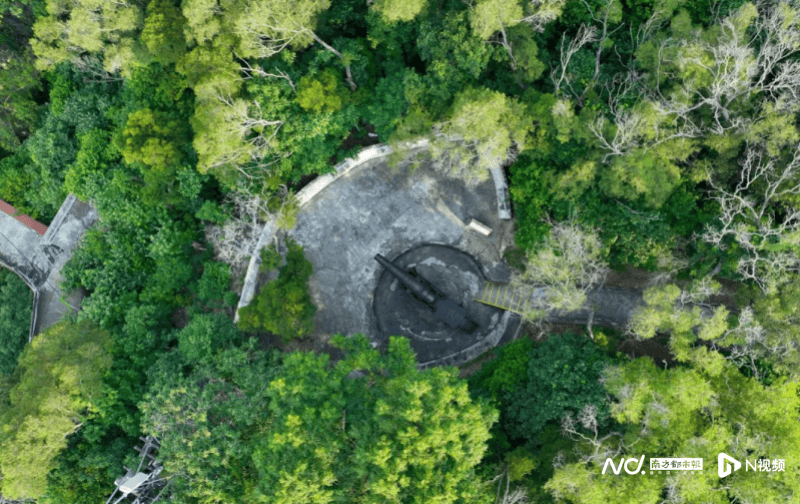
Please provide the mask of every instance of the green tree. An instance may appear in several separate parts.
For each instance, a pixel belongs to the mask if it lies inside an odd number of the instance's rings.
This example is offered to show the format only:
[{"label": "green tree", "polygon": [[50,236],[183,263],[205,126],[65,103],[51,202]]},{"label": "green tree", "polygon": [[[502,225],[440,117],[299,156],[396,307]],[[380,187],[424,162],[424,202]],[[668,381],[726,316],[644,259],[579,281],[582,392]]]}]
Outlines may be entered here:
[{"label": "green tree", "polygon": [[184,26],[186,21],[179,7],[169,0],[156,0],[149,3],[147,7],[147,15],[144,22],[144,27],[141,34],[141,39],[155,60],[165,65],[176,62],[186,53],[186,45],[184,37]]},{"label": "green tree", "polygon": [[544,73],[547,68],[546,64],[540,59],[540,49],[535,40],[534,34],[527,25],[520,23],[508,29],[507,34],[508,44],[512,51],[507,51],[512,68],[519,77],[523,85],[528,82],[532,82],[540,78]]},{"label": "green tree", "polygon": [[468,13],[463,11],[451,11],[442,16],[428,17],[420,22],[416,41],[417,53],[425,65],[424,77],[410,71],[406,77],[406,97],[412,105],[420,105],[435,121],[446,120],[447,110],[455,95],[471,86],[479,86],[478,80],[493,56],[499,49],[481,39],[469,27]]},{"label": "green tree", "polygon": [[336,72],[330,69],[326,69],[317,76],[307,75],[301,78],[298,85],[297,98],[297,103],[305,110],[313,111],[318,113],[323,112],[334,112],[340,109],[342,105],[344,96],[339,90],[339,78]]},{"label": "green tree", "polygon": [[10,391],[10,404],[0,407],[0,459],[2,463],[2,494],[10,498],[37,498],[45,492],[47,474],[53,467],[53,460],[66,445],[66,437],[79,429],[87,413],[92,412],[101,389],[101,378],[111,364],[111,356],[109,352],[110,336],[106,331],[89,322],[78,323],[61,322],[52,326],[36,337],[20,356],[19,365],[12,378],[13,386]]},{"label": "green tree", "polygon": [[518,246],[526,250],[549,235],[550,229],[544,219],[549,208],[552,192],[547,176],[547,167],[545,163],[536,160],[527,152],[521,155],[509,168],[510,175],[509,192],[515,209],[518,228],[515,234],[515,241]]},{"label": "green tree", "polygon": [[330,367],[327,356],[295,351],[289,355],[267,388],[270,399],[270,422],[252,454],[259,474],[253,498],[270,503],[309,502],[386,502],[431,503],[486,502],[481,484],[474,475],[474,468],[485,452],[489,426],[496,421],[496,412],[484,404],[471,402],[465,382],[459,382],[453,369],[434,368],[420,373],[417,369],[414,355],[406,338],[392,336],[387,354],[380,355],[362,334],[348,338],[337,336],[333,341],[345,351],[346,358]]},{"label": "green tree", "polygon": [[795,343],[800,337],[800,285],[797,278],[789,277],[787,283],[769,295],[756,290],[750,311],[745,309],[739,317],[739,337],[747,344],[749,364],[756,377],[760,377],[759,372],[750,358],[757,359],[765,359],[773,364],[776,373],[792,377],[796,376],[800,367],[800,353]]},{"label": "green tree", "polygon": [[39,76],[33,64],[33,58],[31,54],[17,54],[6,51],[0,51],[0,98],[3,102],[0,106],[0,147],[10,152],[19,147],[21,141],[30,135],[37,121],[40,109],[34,100],[32,94],[41,87]]},{"label": "green tree", "polygon": [[[552,209],[555,219],[568,219],[577,211],[580,225],[603,230],[600,235],[603,252],[601,256],[612,267],[622,267],[626,265],[647,269],[652,271],[657,269],[664,259],[671,256],[679,239],[676,235],[677,223],[690,223],[683,219],[670,217],[661,211],[646,207],[642,201],[626,205],[597,191],[586,191],[576,200],[555,199]],[[669,204],[679,207],[678,213],[696,213],[691,204],[683,207],[683,202],[676,198]],[[689,237],[695,228],[683,235]]]},{"label": "green tree", "polygon": [[[36,55],[36,67],[40,70],[50,70],[61,62],[68,61],[87,70],[95,70],[107,75],[120,71],[126,76],[130,76],[133,69],[149,63],[149,54],[136,35],[144,23],[144,13],[142,8],[136,4],[124,2],[119,4],[87,1],[82,3],[71,4],[55,2],[48,3],[47,15],[38,19],[33,26],[34,37],[31,41],[31,47]],[[94,54],[104,53],[101,68],[97,56],[82,57],[84,51]]]},{"label": "green tree", "polygon": [[121,474],[121,463],[131,455],[131,448],[139,442],[137,438],[123,435],[113,430],[99,441],[89,440],[83,436],[84,428],[68,438],[66,447],[55,460],[55,467],[48,475],[47,492],[37,501],[46,504],[59,504],[67,502],[71,504],[92,504],[100,500],[104,502],[113,491],[114,487],[113,483]]},{"label": "green tree", "polygon": [[[605,387],[616,400],[611,412],[623,428],[602,438],[592,431],[592,415],[586,415],[582,420],[588,434],[574,421],[565,423],[565,430],[574,434],[583,433],[581,458],[555,469],[555,476],[545,485],[557,502],[585,504],[607,501],[630,503],[658,503],[665,494],[679,501],[716,503],[723,504],[733,500],[748,502],[778,502],[788,500],[797,492],[798,482],[793,475],[800,429],[795,417],[800,404],[796,383],[784,381],[766,387],[753,378],[744,377],[733,365],[725,365],[716,376],[692,367],[658,368],[650,358],[639,358],[608,369],[605,378]],[[764,484],[764,475],[749,471],[740,471],[725,481],[725,490],[721,492],[716,471],[705,471],[700,475],[670,476],[663,473],[650,474],[632,484],[633,478],[596,477],[607,456],[634,456],[643,453],[650,457],[673,457],[681,452],[712,461],[721,451],[741,460],[784,458],[786,462],[785,471],[771,473],[769,484]]]},{"label": "green tree", "polygon": [[345,68],[347,81],[352,91],[357,89],[352,77],[349,58],[320,38],[316,32],[320,17],[331,5],[330,0],[303,0],[291,3],[280,0],[262,0],[258,1],[246,2],[247,7],[239,10],[234,21],[234,30],[240,39],[237,53],[246,58],[267,58],[277,54],[287,48],[295,50],[303,49],[316,42],[339,58]]},{"label": "green tree", "polygon": [[[707,304],[706,298],[719,290],[719,283],[700,280],[683,289],[671,284],[645,290],[646,305],[635,312],[631,320],[631,331],[642,339],[652,338],[657,332],[669,332],[671,351],[680,362],[693,362],[696,367],[715,373],[726,358],[756,378],[768,383],[777,375],[792,376],[796,374],[798,354],[796,346],[798,309],[795,302],[800,294],[795,284],[790,283],[768,296],[755,287],[743,290],[751,301],[734,317],[729,315],[727,308],[719,306],[712,310]],[[724,350],[724,354],[706,350],[706,345]]]},{"label": "green tree", "polygon": [[560,337],[550,336],[542,343],[531,348],[524,377],[520,384],[502,395],[501,399],[505,405],[503,412],[503,423],[508,433],[513,437],[536,441],[535,437],[549,421],[559,421],[568,411],[576,414],[589,404],[596,406],[600,423],[606,420],[605,390],[599,380],[608,362],[602,350],[585,336],[568,333]]},{"label": "green tree", "polygon": [[31,161],[27,149],[21,148],[16,150],[10,155],[0,159],[0,194],[3,200],[15,207],[17,211],[39,221],[44,216],[29,200],[29,190],[33,183],[36,174],[30,169]]},{"label": "green tree", "polygon": [[586,405],[594,405],[599,417],[599,421],[605,423],[609,416],[604,387],[599,381],[605,368],[610,362],[599,347],[586,337],[567,333],[561,336],[551,335],[542,342],[535,344],[529,339],[520,339],[497,349],[494,353],[499,357],[483,365],[480,371],[469,379],[471,392],[480,396],[486,395],[495,401],[500,411],[499,430],[495,431],[496,443],[501,442],[501,438],[522,441],[529,450],[538,449],[542,443],[540,436],[549,422],[559,422],[568,412],[576,416]]},{"label": "green tree", "polygon": [[202,362],[211,358],[217,353],[234,344],[241,342],[242,338],[240,331],[235,326],[230,318],[224,314],[195,314],[188,325],[179,331],[177,335],[179,349],[188,362],[193,364]]},{"label": "green tree", "polygon": [[186,43],[190,46],[197,45],[201,46],[207,42],[210,42],[223,31],[233,31],[229,25],[229,20],[230,16],[225,16],[223,10],[219,8],[223,6],[226,10],[232,6],[229,2],[218,2],[215,0],[187,0],[181,3],[181,7],[182,13],[186,21],[185,30]]},{"label": "green tree", "polygon": [[[532,36],[534,32],[524,21],[530,20],[523,15],[523,5],[517,1],[487,0],[481,0],[474,5],[470,12],[470,21],[474,32],[481,39],[497,43],[505,49],[511,67],[518,77],[522,77],[527,81],[536,80],[543,72],[546,66],[537,57],[539,52],[538,47]],[[553,19],[542,19],[541,23],[545,23]]]},{"label": "green tree", "polygon": [[153,261],[154,269],[147,279],[140,296],[140,300],[173,305],[187,305],[190,298],[188,286],[195,274],[193,257],[195,253],[190,244],[200,236],[196,223],[189,219],[178,221],[164,219],[160,221],[157,230],[149,237],[148,256]]},{"label": "green tree", "polygon": [[[58,89],[52,93],[60,102],[57,107],[52,107],[42,118],[38,128],[22,146],[31,160],[21,165],[28,172],[29,186],[24,195],[26,213],[47,223],[53,218],[68,194],[64,186],[66,173],[76,161],[82,139],[86,134],[85,145],[89,151],[83,155],[91,158],[95,156],[107,159],[117,156],[109,150],[101,155],[100,141],[93,137],[100,134],[98,130],[107,130],[110,126],[109,114],[118,88],[116,84],[107,82],[82,82],[81,74],[61,66],[54,80]],[[94,161],[85,158],[81,160],[82,168],[94,165]],[[79,177],[74,177],[70,182],[71,187],[76,187]],[[25,157],[19,154],[17,160],[22,161]],[[103,165],[99,159],[97,165]]]},{"label": "green tree", "polygon": [[[267,170],[261,172],[265,178],[264,189],[276,193],[281,181],[299,181],[303,175],[313,173],[325,173],[331,169],[330,159],[338,153],[343,140],[349,135],[352,128],[360,119],[356,100],[342,100],[342,106],[335,112],[314,114],[305,112],[296,101],[292,87],[283,79],[253,79],[245,83],[248,94],[260,106],[251,108],[250,123],[257,126],[260,120],[265,127],[255,132],[260,136],[251,135],[253,141],[266,147],[258,157],[253,157]],[[271,72],[279,72],[280,68],[272,67]]]},{"label": "green tree", "polygon": [[277,246],[273,243],[261,249],[260,253],[261,263],[259,267],[259,272],[267,274],[276,269],[283,263],[283,257],[277,249]]},{"label": "green tree", "polygon": [[482,366],[480,370],[470,377],[469,381],[471,389],[477,391],[482,394],[487,392],[491,398],[497,400],[504,394],[512,392],[524,382],[530,360],[530,352],[533,347],[533,341],[527,338],[522,338],[492,350],[497,358],[488,362]]},{"label": "green tree", "polygon": [[168,333],[164,319],[168,318],[171,314],[168,305],[147,303],[143,302],[132,306],[121,306],[125,310],[124,323],[116,339],[115,353],[126,357],[139,369],[144,369],[152,363],[153,354],[164,350],[174,338]]},{"label": "green tree", "polygon": [[111,329],[123,324],[126,312],[135,305],[150,304],[174,309],[180,303],[189,303],[191,296],[188,287],[200,266],[194,259],[199,255],[192,247],[192,243],[200,237],[198,224],[186,209],[174,208],[169,211],[163,201],[155,204],[143,200],[141,182],[137,181],[137,171],[125,166],[115,166],[105,178],[93,200],[104,225],[89,230],[69,261],[62,270],[65,288],[72,289],[83,286],[90,294],[83,302],[79,317],[93,320],[102,326]]},{"label": "green tree", "polygon": [[164,355],[150,371],[149,392],[138,406],[142,413],[142,431],[157,436],[161,443],[159,454],[166,470],[174,476],[172,498],[175,502],[206,504],[225,502],[245,502],[244,496],[256,483],[256,472],[251,456],[269,411],[268,385],[277,371],[274,357],[247,346],[223,350],[211,355],[184,377],[181,372],[185,363],[180,351]]},{"label": "green tree", "polygon": [[489,178],[488,168],[500,168],[510,157],[510,151],[513,147],[519,151],[524,150],[528,133],[528,125],[520,112],[522,107],[516,100],[501,93],[487,89],[469,89],[457,95],[452,114],[449,120],[436,126],[434,131],[437,136],[432,143],[432,153],[436,168],[449,175],[454,175],[474,185]]},{"label": "green tree", "polygon": [[578,310],[582,308],[587,298],[586,293],[595,286],[603,282],[608,272],[608,268],[603,258],[603,247],[597,232],[593,230],[588,230],[573,222],[557,223],[552,228],[550,234],[540,246],[529,251],[523,272],[512,272],[511,285],[520,291],[525,301],[523,317],[529,320],[543,319],[549,312],[564,313]]},{"label": "green tree", "polygon": [[176,203],[180,199],[175,193],[168,193],[167,189],[175,182],[175,175],[183,155],[182,150],[188,142],[188,131],[180,119],[172,114],[148,109],[143,109],[133,113],[129,116],[125,126],[117,140],[119,150],[128,163],[140,163],[147,166],[143,169],[146,188],[142,193],[146,201],[153,202],[163,199],[172,204]]},{"label": "green tree", "polygon": [[149,63],[149,54],[137,36],[144,24],[144,10],[140,4],[132,2],[123,2],[118,3],[89,0],[83,2],[47,2],[47,15],[37,19],[33,27],[34,37],[31,41],[31,46],[36,56],[36,65],[39,70],[50,70],[61,62],[68,61],[85,69],[96,68],[97,58],[92,56],[85,58],[81,53],[103,54],[101,73],[112,74],[120,70],[124,76],[130,76],[133,68]]},{"label": "green tree", "polygon": [[264,285],[249,305],[239,310],[240,319],[238,325],[243,331],[251,331],[263,329],[273,333],[286,340],[309,335],[313,331],[315,308],[308,291],[308,280],[313,272],[313,264],[305,258],[302,247],[289,238],[287,244],[286,263],[279,271],[278,278]]},{"label": "green tree", "polygon": [[407,70],[404,70],[379,79],[371,98],[366,105],[366,109],[363,113],[365,121],[374,125],[379,139],[386,141],[390,139],[395,131],[408,107],[408,101],[405,96],[404,80]]},{"label": "green tree", "polygon": [[74,164],[70,165],[64,177],[64,186],[67,191],[74,194],[83,201],[89,201],[92,196],[98,189],[100,182],[106,171],[119,156],[117,148],[110,141],[111,133],[98,127],[78,136],[79,145]]},{"label": "green tree", "polygon": [[[724,306],[711,307],[706,301],[709,296],[718,292],[720,285],[707,277],[694,282],[683,290],[672,284],[649,288],[645,292],[644,299],[647,304],[636,311],[630,321],[630,330],[639,337],[645,339],[652,338],[658,332],[670,332],[670,349],[676,360],[688,363],[712,376],[717,376],[723,369],[726,359],[751,370],[755,377],[759,378],[759,370],[754,360],[765,357],[781,363],[780,371],[786,371],[785,363],[792,360],[796,354],[790,347],[785,335],[778,332],[768,335],[753,314],[752,307],[745,307],[735,321],[730,318],[728,309]],[[717,348],[726,348],[725,354],[719,353]]]},{"label": "green tree", "polygon": [[[276,144],[275,139],[277,132],[283,128],[291,105],[290,98],[278,89],[276,83],[265,83],[261,90],[266,92],[263,100],[251,100],[233,97],[215,85],[209,87],[211,96],[200,101],[197,105],[191,123],[195,133],[193,144],[198,156],[198,171],[203,174],[211,173],[225,185],[232,188],[236,187],[236,180],[244,173],[250,177],[254,176],[243,168],[253,162],[261,166],[268,166],[285,157],[282,146]],[[263,176],[263,169],[259,175]]]},{"label": "green tree", "polygon": [[195,216],[198,220],[202,220],[221,225],[225,223],[229,218],[229,216],[223,208],[217,202],[205,200],[195,214]]},{"label": "green tree", "polygon": [[186,133],[178,122],[165,113],[148,109],[144,109],[135,112],[129,116],[122,134],[120,151],[128,163],[140,162],[148,165],[155,170],[165,171],[171,168],[180,160],[180,146],[186,142]]},{"label": "green tree", "polygon": [[505,38],[505,29],[510,27],[521,21],[523,17],[523,9],[521,4],[517,1],[505,2],[494,0],[481,0],[475,4],[474,8],[471,12],[471,23],[476,34],[485,40],[487,40],[498,31],[502,31]]},{"label": "green tree", "polygon": [[32,312],[32,294],[29,287],[18,276],[3,268],[0,272],[0,334],[2,338],[0,345],[0,375],[10,375],[14,370],[20,355],[28,341],[30,329]]},{"label": "green tree", "polygon": [[373,9],[379,12],[383,19],[390,23],[394,23],[400,21],[412,21],[418,14],[424,10],[427,5],[427,0],[415,0],[411,1],[399,0],[376,0],[373,4]]},{"label": "green tree", "polygon": [[599,186],[611,195],[635,201],[642,195],[647,204],[654,208],[659,208],[666,200],[674,188],[678,186],[681,180],[679,168],[673,163],[667,160],[661,159],[651,152],[637,152],[627,156],[615,158],[607,170],[603,172]]},{"label": "green tree", "polygon": [[203,272],[201,277],[198,281],[196,287],[189,287],[196,295],[199,302],[207,306],[215,307],[219,306],[219,301],[229,297],[231,281],[231,270],[230,265],[221,262],[213,261],[206,261],[203,265]]}]

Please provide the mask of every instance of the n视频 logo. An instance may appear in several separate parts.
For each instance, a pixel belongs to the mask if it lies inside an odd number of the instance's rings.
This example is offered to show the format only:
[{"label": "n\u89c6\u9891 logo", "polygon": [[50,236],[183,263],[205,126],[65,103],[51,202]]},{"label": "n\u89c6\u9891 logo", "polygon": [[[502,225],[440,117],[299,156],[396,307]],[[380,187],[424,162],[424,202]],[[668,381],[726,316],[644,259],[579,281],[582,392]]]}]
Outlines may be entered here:
[{"label": "n\u89c6\u9891 logo", "polygon": [[[718,456],[718,476],[721,478],[728,476],[732,472],[740,469],[742,464],[737,460],[731,457],[724,453],[720,453]],[[733,465],[733,469],[731,469],[731,465],[726,462],[731,462]]]}]

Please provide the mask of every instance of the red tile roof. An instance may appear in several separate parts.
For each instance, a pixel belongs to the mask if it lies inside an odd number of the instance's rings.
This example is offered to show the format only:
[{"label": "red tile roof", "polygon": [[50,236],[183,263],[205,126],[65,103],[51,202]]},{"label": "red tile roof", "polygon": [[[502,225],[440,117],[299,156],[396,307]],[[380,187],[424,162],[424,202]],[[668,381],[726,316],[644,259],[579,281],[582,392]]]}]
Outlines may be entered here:
[{"label": "red tile roof", "polygon": [[25,215],[13,215],[16,211],[14,207],[4,201],[0,200],[0,211],[12,216],[25,225],[42,235],[44,235],[48,227]]}]

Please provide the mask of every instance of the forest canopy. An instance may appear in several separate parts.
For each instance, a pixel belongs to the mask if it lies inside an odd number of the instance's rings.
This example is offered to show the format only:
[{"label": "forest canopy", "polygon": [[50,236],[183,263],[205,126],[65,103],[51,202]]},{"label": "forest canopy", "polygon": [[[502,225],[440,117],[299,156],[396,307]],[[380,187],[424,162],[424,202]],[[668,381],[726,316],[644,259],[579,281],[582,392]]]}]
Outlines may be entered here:
[{"label": "forest canopy", "polygon": [[[742,0],[121,0],[2,0],[0,12],[0,199],[47,225],[70,193],[92,204],[100,216],[61,271],[63,292],[83,291],[81,310],[26,343],[30,319],[30,289],[6,272],[0,276],[0,498],[62,504],[104,503],[123,469],[138,464],[132,449],[140,436],[158,436],[171,501],[188,504],[229,502],[525,503],[789,502],[798,492],[798,328],[800,324],[800,98],[800,1]],[[431,142],[424,155],[439,175],[475,186],[488,180],[490,168],[506,173],[514,218],[514,246],[506,251],[514,286],[531,291],[547,287],[551,294],[523,314],[527,322],[581,307],[613,271],[649,271],[654,283],[640,286],[646,302],[623,329],[536,332],[526,324],[519,339],[482,355],[478,371],[445,367],[420,371],[407,340],[397,337],[381,353],[362,335],[315,335],[314,304],[308,282],[315,268],[295,243],[264,250],[261,288],[237,325],[233,322],[247,264],[266,221],[288,230],[297,222],[296,191],[364,146],[378,141],[393,146],[424,138]],[[765,476],[740,472],[722,481],[713,473],[598,479],[603,460],[644,452],[650,457],[688,456],[786,459],[785,470]],[[633,358],[624,344],[660,346],[664,356]]]}]

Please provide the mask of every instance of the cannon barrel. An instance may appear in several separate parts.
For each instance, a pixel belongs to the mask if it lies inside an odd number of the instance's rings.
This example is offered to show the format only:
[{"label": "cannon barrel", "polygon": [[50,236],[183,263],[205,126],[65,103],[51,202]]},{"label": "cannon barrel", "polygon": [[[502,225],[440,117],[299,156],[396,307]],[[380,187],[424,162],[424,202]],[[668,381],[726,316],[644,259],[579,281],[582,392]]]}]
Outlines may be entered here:
[{"label": "cannon barrel", "polygon": [[457,302],[451,299],[441,292],[413,268],[410,272],[403,271],[380,254],[376,254],[375,259],[395,277],[400,281],[403,286],[416,298],[425,304],[431,309],[436,317],[450,327],[459,328],[471,334],[478,326],[467,314],[467,310]]},{"label": "cannon barrel", "polygon": [[376,254],[375,259],[394,276],[416,297],[427,304],[432,308],[438,297],[435,292],[428,288],[416,279],[396,266],[380,254]]}]

